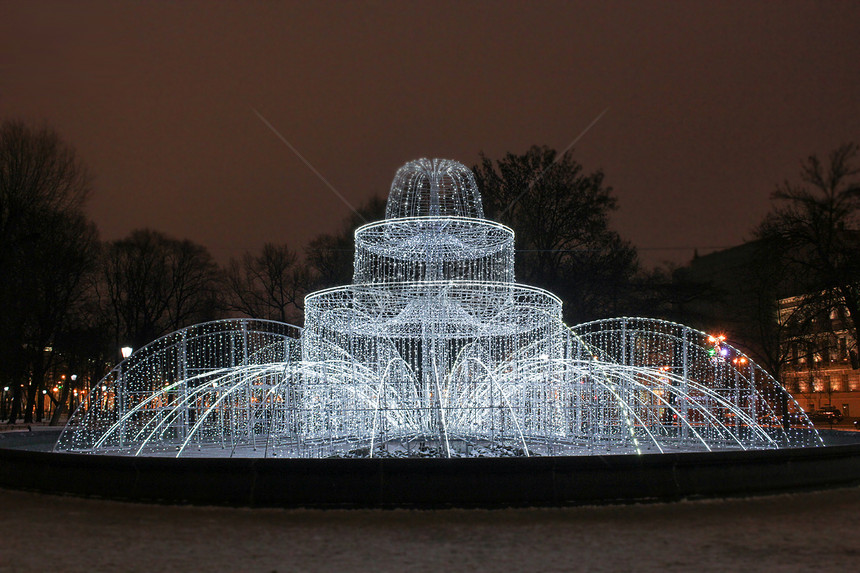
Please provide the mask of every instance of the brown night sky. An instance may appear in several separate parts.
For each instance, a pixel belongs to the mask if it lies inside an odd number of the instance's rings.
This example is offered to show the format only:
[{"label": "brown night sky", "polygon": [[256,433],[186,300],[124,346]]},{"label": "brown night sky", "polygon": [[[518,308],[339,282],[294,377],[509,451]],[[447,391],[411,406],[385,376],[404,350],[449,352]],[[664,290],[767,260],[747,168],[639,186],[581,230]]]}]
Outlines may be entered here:
[{"label": "brown night sky", "polygon": [[318,232],[334,230],[349,210],[254,114],[255,108],[354,205],[375,193],[386,194],[395,170],[406,161],[423,156],[453,158],[472,166],[481,150],[492,157],[541,143],[563,150],[604,108],[610,111],[576,144],[576,157],[590,170],[603,167],[620,203],[614,226],[637,246],[645,262],[686,261],[694,249],[740,244],[767,210],[774,184],[797,173],[800,161],[812,152],[824,154],[843,142],[860,139],[860,2],[483,2],[388,3],[146,2],[0,2],[0,116],[50,124],[74,145],[95,174],[95,191],[88,209],[106,239],[120,238],[134,228],[149,227],[205,244],[220,261],[273,240],[300,247]]}]

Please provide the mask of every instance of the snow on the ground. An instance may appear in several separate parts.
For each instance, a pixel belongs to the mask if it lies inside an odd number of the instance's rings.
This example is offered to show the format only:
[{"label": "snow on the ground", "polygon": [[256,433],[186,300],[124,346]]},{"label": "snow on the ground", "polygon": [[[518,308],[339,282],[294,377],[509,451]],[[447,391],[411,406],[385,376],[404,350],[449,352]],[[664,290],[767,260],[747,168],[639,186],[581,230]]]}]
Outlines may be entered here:
[{"label": "snow on the ground", "polygon": [[743,499],[696,501],[664,504],[542,509],[465,510],[291,510],[145,505],[0,490],[0,573],[43,571],[228,571],[232,572],[343,571],[655,571],[856,571],[860,560],[860,488],[834,490]]}]

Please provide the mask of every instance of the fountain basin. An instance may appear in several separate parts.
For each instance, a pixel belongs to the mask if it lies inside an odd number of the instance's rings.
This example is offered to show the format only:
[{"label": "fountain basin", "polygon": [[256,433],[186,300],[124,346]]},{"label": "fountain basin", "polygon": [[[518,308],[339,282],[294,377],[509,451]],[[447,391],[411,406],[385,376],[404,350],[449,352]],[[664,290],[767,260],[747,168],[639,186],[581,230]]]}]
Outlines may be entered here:
[{"label": "fountain basin", "polygon": [[139,502],[260,507],[379,508],[409,508],[555,506],[668,501],[733,496],[748,496],[860,484],[860,433],[833,432],[833,442],[858,441],[825,447],[695,453],[548,457],[390,459],[173,458],[52,453],[21,448],[39,447],[41,436],[24,435],[0,441],[0,487]]}]

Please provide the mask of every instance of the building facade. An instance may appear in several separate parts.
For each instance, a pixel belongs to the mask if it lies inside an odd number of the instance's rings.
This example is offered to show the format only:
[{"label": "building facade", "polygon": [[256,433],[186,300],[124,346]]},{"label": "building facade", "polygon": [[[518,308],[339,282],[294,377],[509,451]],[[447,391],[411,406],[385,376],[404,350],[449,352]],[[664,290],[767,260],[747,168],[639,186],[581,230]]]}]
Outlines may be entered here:
[{"label": "building facade", "polygon": [[[804,321],[807,325],[805,333],[786,337],[785,344],[786,365],[781,376],[784,385],[807,412],[827,406],[833,406],[841,410],[845,417],[860,417],[860,371],[858,367],[857,342],[842,313],[836,308]],[[804,300],[804,296],[794,296],[781,299],[778,304],[780,325],[789,326],[801,311]],[[791,332],[792,328],[786,328],[786,332]]]},{"label": "building facade", "polygon": [[675,281],[685,285],[698,294],[678,309],[678,320],[709,332],[725,335],[731,343],[743,349],[769,370],[808,413],[829,405],[840,409],[846,418],[860,418],[860,368],[857,342],[845,310],[836,303],[838,297],[811,296],[802,294],[802,282],[785,270],[761,241],[751,241],[741,245],[696,257],[676,274]]}]

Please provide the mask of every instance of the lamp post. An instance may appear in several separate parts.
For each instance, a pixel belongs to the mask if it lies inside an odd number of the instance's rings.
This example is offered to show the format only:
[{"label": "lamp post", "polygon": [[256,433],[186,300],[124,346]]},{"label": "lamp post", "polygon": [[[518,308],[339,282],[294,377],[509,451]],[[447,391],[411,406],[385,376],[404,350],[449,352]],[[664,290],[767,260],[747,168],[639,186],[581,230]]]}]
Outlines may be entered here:
[{"label": "lamp post", "polygon": [[[77,375],[75,374],[71,374],[70,377],[70,389],[76,389],[76,385]],[[70,407],[68,413],[69,418],[72,418],[71,417],[74,412],[74,410]],[[71,407],[71,393],[69,394],[70,398],[70,405]]]},{"label": "lamp post", "polygon": [[123,371],[124,361],[129,358],[133,352],[133,348],[129,346],[125,346],[120,349],[123,360],[120,364],[119,369],[119,374],[114,394],[115,401],[118,401],[117,409],[120,425],[120,446],[124,444],[125,425],[124,421],[125,411],[125,399],[126,395],[125,388],[124,372]]}]

